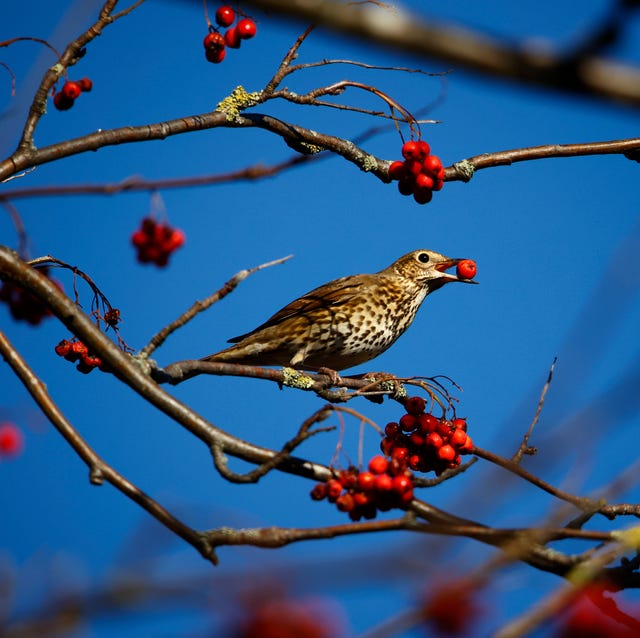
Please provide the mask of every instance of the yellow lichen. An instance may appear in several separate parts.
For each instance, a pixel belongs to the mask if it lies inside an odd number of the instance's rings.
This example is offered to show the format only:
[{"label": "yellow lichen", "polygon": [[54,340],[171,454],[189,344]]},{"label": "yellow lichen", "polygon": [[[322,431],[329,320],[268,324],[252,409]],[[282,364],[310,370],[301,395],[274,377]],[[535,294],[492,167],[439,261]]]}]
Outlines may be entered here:
[{"label": "yellow lichen", "polygon": [[314,379],[297,370],[287,367],[283,367],[283,379],[282,383],[283,385],[300,389],[307,389],[313,386],[314,382]]},{"label": "yellow lichen", "polygon": [[261,92],[247,92],[241,85],[234,89],[230,95],[225,98],[217,105],[216,110],[225,114],[227,121],[234,121],[239,116],[242,111],[259,103],[261,99]]}]

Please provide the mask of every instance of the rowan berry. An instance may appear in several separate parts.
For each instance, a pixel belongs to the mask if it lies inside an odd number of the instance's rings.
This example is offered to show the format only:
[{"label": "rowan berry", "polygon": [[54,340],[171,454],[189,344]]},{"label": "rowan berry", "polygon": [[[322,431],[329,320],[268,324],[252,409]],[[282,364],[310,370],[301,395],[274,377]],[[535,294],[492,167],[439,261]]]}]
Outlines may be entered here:
[{"label": "rowan berry", "polygon": [[410,140],[403,144],[401,151],[403,156],[407,160],[418,160],[420,156],[420,148],[418,142]]},{"label": "rowan berry", "polygon": [[223,5],[216,10],[215,17],[216,23],[220,26],[224,27],[228,27],[234,22],[235,18],[235,12],[232,7],[227,5]]},{"label": "rowan berry", "polygon": [[241,45],[241,39],[239,35],[238,31],[236,27],[231,27],[226,31],[224,35],[224,39],[225,43],[228,47],[238,49]]},{"label": "rowan berry", "polygon": [[257,29],[255,22],[250,19],[246,18],[241,20],[237,23],[236,28],[238,35],[239,39],[248,39],[252,38],[256,35]]},{"label": "rowan berry", "polygon": [[423,414],[426,406],[425,401],[422,397],[418,396],[410,397],[405,401],[404,407],[407,413],[415,417],[418,417]]},{"label": "rowan berry", "polygon": [[77,82],[73,81],[66,81],[61,90],[61,93],[69,100],[73,101],[79,97],[82,91],[81,87]]},{"label": "rowan berry", "polygon": [[225,40],[223,36],[218,32],[212,31],[205,36],[203,43],[204,48],[208,51],[217,51],[225,49]]},{"label": "rowan berry", "polygon": [[0,423],[0,456],[4,455],[9,456],[16,456],[22,452],[24,445],[24,438],[22,432],[14,423],[9,422]]},{"label": "rowan berry", "polygon": [[384,457],[380,455],[376,455],[369,460],[368,468],[371,472],[375,474],[380,475],[385,473],[388,467],[388,460]]},{"label": "rowan berry", "polygon": [[477,272],[477,266],[474,260],[468,259],[464,259],[457,264],[456,269],[456,273],[458,277],[465,279],[473,279]]}]

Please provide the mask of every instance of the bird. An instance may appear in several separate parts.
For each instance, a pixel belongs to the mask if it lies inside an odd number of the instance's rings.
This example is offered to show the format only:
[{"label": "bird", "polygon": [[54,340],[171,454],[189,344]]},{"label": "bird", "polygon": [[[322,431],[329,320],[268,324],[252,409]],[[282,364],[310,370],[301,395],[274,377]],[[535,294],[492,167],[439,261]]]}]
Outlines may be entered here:
[{"label": "bird", "polygon": [[369,361],[386,351],[411,325],[425,297],[450,282],[478,283],[444,271],[457,265],[463,259],[451,258],[427,249],[417,249],[401,257],[386,268],[376,273],[352,275],[339,278],[318,287],[291,302],[252,331],[228,340],[235,345],[200,359],[206,362],[222,362],[258,366],[280,366],[309,371],[341,371]]}]

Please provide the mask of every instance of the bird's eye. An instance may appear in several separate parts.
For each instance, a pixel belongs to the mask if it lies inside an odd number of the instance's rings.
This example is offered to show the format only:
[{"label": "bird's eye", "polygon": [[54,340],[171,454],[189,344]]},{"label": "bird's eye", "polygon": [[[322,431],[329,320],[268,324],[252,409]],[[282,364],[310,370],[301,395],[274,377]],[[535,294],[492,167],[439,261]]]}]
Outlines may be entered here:
[{"label": "bird's eye", "polygon": [[417,259],[422,263],[428,263],[430,259],[430,258],[429,254],[425,252],[423,252],[418,254]]}]

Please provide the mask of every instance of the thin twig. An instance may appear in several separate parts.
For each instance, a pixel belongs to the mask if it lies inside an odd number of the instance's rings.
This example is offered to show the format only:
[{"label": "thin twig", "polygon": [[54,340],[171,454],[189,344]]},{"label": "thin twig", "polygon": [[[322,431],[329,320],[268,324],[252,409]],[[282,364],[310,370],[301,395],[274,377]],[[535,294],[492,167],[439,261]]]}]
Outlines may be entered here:
[{"label": "thin twig", "polygon": [[292,255],[284,257],[238,272],[217,291],[202,301],[196,301],[189,309],[168,325],[155,334],[147,345],[139,351],[139,358],[144,359],[148,358],[173,332],[187,323],[199,313],[207,309],[212,305],[226,296],[231,292],[246,278],[258,271],[272,266],[281,264],[290,259]]},{"label": "thin twig", "polygon": [[550,368],[547,379],[543,387],[534,416],[530,425],[516,453],[512,458],[512,461],[517,464],[520,463],[524,454],[533,452],[528,445],[529,440],[534,428],[538,422],[544,403],[546,395],[551,383],[555,366],[558,358],[555,356]]}]

